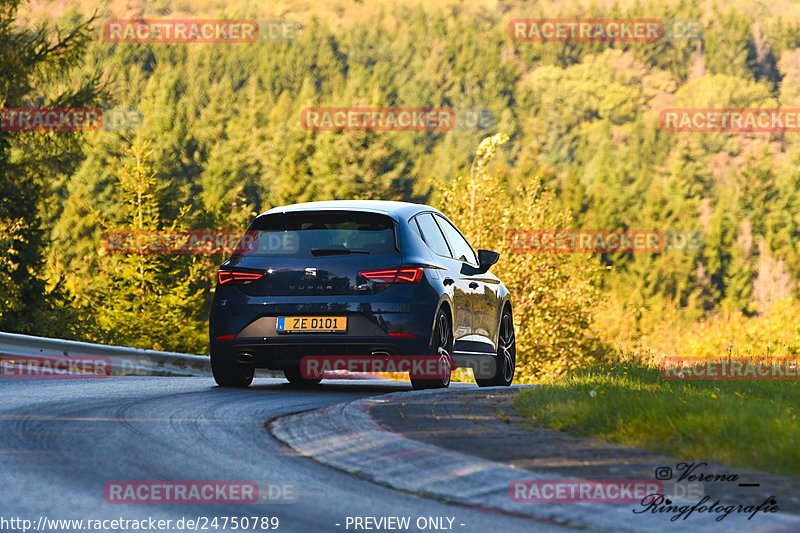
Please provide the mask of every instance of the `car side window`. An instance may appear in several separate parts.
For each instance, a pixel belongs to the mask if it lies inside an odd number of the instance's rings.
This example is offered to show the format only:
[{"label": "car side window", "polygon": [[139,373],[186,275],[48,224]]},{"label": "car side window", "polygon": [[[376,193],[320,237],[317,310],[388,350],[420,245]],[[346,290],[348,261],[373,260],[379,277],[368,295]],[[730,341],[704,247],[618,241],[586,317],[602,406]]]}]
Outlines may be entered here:
[{"label": "car side window", "polygon": [[426,240],[422,236],[421,229],[420,231],[419,225],[416,220],[417,216],[413,217],[409,220],[409,225],[413,232],[419,236],[423,241]]},{"label": "car side window", "polygon": [[460,233],[448,220],[441,216],[436,215],[436,220],[441,228],[452,251],[453,258],[478,266],[478,262],[475,253],[467,241]]},{"label": "car side window", "polygon": [[417,216],[415,219],[419,226],[423,239],[431,250],[436,254],[447,257],[451,257],[450,251],[443,235],[435,221],[430,213],[426,213]]}]

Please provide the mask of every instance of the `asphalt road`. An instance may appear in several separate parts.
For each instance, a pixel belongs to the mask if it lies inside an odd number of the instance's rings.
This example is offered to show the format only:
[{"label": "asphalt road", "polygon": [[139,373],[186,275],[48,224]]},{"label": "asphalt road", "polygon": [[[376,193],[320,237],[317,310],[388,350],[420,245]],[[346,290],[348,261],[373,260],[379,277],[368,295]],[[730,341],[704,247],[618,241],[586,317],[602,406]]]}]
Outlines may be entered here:
[{"label": "asphalt road", "polygon": [[[0,531],[20,531],[21,522],[2,522],[17,518],[31,521],[31,528],[55,519],[81,519],[86,530],[89,520],[136,519],[172,520],[170,531],[189,530],[176,528],[178,521],[218,517],[217,528],[201,519],[197,531],[222,531],[221,517],[278,517],[278,531],[301,532],[374,531],[393,529],[365,529],[370,521],[355,529],[355,517],[410,517],[408,531],[570,531],[565,528],[485,511],[455,506],[382,487],[299,456],[271,437],[264,427],[267,421],[276,417],[364,397],[410,389],[410,385],[379,381],[331,381],[314,390],[295,390],[279,379],[257,379],[249,390],[218,389],[210,378],[121,377],[89,380],[0,380],[0,481]],[[253,480],[263,487],[288,486],[298,491],[294,503],[207,504],[107,503],[103,492],[107,483],[123,480]],[[80,531],[55,524],[49,531]],[[229,521],[225,531],[234,531]]]}]

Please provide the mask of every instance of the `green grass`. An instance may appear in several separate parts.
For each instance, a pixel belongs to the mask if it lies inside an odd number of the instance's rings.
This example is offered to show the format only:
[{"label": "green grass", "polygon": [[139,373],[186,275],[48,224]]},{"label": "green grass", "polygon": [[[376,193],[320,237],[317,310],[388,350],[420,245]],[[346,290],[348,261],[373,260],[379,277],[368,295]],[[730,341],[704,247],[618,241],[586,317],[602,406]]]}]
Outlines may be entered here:
[{"label": "green grass", "polygon": [[555,381],[522,392],[515,399],[516,408],[535,425],[563,431],[576,436],[590,437],[651,450],[685,460],[705,460],[745,468],[752,468],[800,479],[800,426],[796,407],[800,398],[800,383],[796,381],[683,381],[662,379],[657,369],[633,366],[617,366],[579,371]]}]

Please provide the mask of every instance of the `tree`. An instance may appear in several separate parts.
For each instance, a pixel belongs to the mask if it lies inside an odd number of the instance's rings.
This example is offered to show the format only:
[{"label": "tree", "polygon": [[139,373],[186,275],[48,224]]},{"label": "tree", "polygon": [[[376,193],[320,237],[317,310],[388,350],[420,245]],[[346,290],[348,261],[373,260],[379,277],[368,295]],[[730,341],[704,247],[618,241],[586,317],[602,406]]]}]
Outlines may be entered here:
[{"label": "tree", "polygon": [[513,240],[514,232],[568,228],[569,214],[554,210],[552,194],[542,189],[539,181],[534,176],[525,184],[510,189],[501,176],[489,168],[489,163],[497,153],[498,147],[508,140],[508,136],[497,134],[482,141],[476,151],[469,177],[456,177],[443,193],[442,209],[464,233],[475,247],[495,250],[501,254],[501,260],[493,269],[511,291],[517,343],[518,374],[522,380],[554,376],[592,362],[602,361],[608,352],[592,330],[594,308],[600,296],[597,286],[597,275],[601,270],[597,262],[568,254],[538,253],[516,246]]},{"label": "tree", "polygon": [[[48,238],[42,226],[43,218],[53,214],[44,210],[44,201],[49,198],[50,182],[71,172],[82,156],[80,132],[35,131],[31,132],[0,131],[0,229],[4,246],[0,246],[0,262],[3,266],[3,273],[0,277],[0,330],[66,336],[75,333],[67,323],[73,317],[59,309],[66,304],[57,283],[48,290],[43,274],[44,254]],[[59,28],[55,31],[45,25],[32,29],[20,28],[16,19],[21,0],[2,0],[0,7],[0,108],[36,107],[88,107],[98,103],[104,92],[99,73],[75,82],[72,75],[79,66],[92,35],[92,20],[81,21],[67,28]]]},{"label": "tree", "polygon": [[[142,348],[195,353],[204,353],[207,345],[204,326],[207,319],[203,298],[209,287],[204,282],[203,263],[193,256],[142,254],[104,254],[99,261],[100,268],[92,280],[90,308],[97,320],[100,340],[116,344]],[[186,205],[180,210],[178,218],[168,223],[162,220],[159,206],[155,199],[156,174],[147,162],[153,150],[148,150],[149,143],[142,144],[138,135],[136,144],[130,147],[127,154],[134,162],[125,164],[118,173],[118,190],[127,220],[119,226],[108,224],[96,213],[107,229],[122,229],[132,233],[183,230],[181,219],[189,209]]]}]

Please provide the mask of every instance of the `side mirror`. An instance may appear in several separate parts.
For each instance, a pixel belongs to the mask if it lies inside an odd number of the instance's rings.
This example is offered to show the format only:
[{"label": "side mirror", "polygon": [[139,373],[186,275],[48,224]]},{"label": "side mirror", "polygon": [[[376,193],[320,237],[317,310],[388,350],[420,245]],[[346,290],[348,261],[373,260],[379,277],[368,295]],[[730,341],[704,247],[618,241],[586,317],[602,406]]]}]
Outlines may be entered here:
[{"label": "side mirror", "polygon": [[483,249],[479,249],[478,252],[479,269],[481,273],[485,273],[489,270],[491,266],[498,262],[500,254],[494,251]]}]

